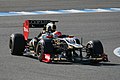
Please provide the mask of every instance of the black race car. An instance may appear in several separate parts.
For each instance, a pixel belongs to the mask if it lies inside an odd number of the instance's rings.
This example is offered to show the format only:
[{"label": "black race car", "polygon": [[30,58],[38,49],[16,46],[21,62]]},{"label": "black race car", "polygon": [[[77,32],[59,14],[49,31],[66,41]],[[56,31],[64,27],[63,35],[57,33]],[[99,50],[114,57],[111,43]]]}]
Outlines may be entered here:
[{"label": "black race car", "polygon": [[107,56],[104,52],[103,46],[100,40],[97,40],[89,41],[86,46],[82,44],[82,38],[80,41],[77,37],[69,35],[62,35],[58,37],[53,37],[53,33],[51,32],[45,32],[44,34],[44,38],[41,34],[42,37],[38,39],[38,38],[34,40],[37,40],[34,46],[32,45],[31,47],[30,43],[32,39],[30,39],[28,38],[29,32],[29,28],[45,28],[47,24],[51,22],[51,23],[56,24],[54,23],[59,21],[43,20],[25,20],[25,22],[23,24],[23,34],[18,33],[10,35],[9,47],[12,55],[31,55],[35,57],[38,57],[38,60],[42,62],[46,62],[61,61],[72,61],[72,62],[78,59],[81,61],[86,60],[90,60],[92,62],[98,62],[96,63],[103,61],[108,61],[108,57]]}]

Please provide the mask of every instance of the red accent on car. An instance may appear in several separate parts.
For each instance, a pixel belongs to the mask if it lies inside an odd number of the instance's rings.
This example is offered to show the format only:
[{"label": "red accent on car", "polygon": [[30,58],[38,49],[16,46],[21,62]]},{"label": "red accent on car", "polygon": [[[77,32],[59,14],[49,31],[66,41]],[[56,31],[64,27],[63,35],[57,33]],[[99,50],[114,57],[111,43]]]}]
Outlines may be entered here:
[{"label": "red accent on car", "polygon": [[62,36],[62,33],[58,31],[57,30],[54,34],[58,37]]},{"label": "red accent on car", "polygon": [[47,53],[47,55],[45,52],[42,58],[42,61],[47,63],[51,62],[51,57],[50,59],[51,55]]},{"label": "red accent on car", "polygon": [[27,40],[29,35],[29,22],[30,21],[26,20],[25,21],[23,24],[23,32],[25,40]]},{"label": "red accent on car", "polygon": [[73,38],[75,36],[69,35],[68,38]]},{"label": "red accent on car", "polygon": [[45,37],[47,38],[53,38],[53,36],[51,35],[47,36]]}]

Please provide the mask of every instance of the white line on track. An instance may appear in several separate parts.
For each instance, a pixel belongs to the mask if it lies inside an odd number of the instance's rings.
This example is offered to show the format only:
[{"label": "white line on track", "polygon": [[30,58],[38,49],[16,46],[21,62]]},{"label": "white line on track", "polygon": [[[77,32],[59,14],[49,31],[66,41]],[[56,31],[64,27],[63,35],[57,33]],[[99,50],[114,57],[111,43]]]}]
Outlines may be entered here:
[{"label": "white line on track", "polygon": [[117,48],[113,51],[116,56],[120,57],[120,47]]}]

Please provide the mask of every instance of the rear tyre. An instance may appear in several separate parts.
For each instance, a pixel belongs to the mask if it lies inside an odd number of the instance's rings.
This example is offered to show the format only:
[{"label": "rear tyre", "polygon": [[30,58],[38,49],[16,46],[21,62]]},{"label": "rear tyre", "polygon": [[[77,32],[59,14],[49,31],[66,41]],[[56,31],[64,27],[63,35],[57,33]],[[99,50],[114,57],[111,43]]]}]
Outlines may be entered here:
[{"label": "rear tyre", "polygon": [[9,45],[10,51],[12,55],[23,55],[23,54],[25,47],[25,40],[23,35],[18,33],[17,34],[13,34],[10,36]]}]

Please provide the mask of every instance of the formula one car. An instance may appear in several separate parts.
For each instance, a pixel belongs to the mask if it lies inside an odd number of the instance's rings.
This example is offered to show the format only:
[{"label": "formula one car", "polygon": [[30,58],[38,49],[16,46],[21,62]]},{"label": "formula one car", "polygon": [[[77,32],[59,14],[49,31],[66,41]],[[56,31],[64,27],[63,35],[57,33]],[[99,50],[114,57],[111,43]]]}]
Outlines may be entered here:
[{"label": "formula one car", "polygon": [[79,58],[82,62],[85,59],[87,59],[91,61],[92,62],[98,62],[96,63],[103,61],[108,61],[108,57],[107,56],[104,52],[103,46],[100,40],[96,40],[90,41],[85,45],[82,44],[82,38],[80,41],[77,37],[69,35],[62,35],[58,37],[53,37],[53,35],[49,32],[50,33],[46,32],[44,36],[39,39],[37,39],[37,41],[36,45],[33,46],[29,45],[31,40],[33,40],[28,38],[29,32],[29,28],[44,28],[48,23],[53,22],[51,23],[56,24],[54,23],[59,21],[43,20],[25,20],[25,22],[23,24],[23,34],[18,33],[10,35],[9,47],[12,55],[23,55],[30,54],[35,57],[38,57],[38,60],[41,62],[48,62],[46,63],[57,61],[72,61],[72,62],[77,58]]}]

